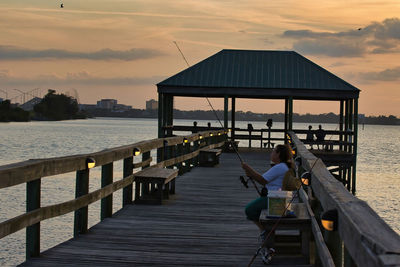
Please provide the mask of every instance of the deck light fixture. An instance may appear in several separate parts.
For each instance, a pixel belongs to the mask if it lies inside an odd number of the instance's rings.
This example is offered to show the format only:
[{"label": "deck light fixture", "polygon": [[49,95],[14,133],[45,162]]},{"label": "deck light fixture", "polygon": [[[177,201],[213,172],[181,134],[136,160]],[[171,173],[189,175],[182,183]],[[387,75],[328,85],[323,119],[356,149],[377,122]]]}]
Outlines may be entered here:
[{"label": "deck light fixture", "polygon": [[230,128],[229,127],[228,132],[231,132],[233,130]]},{"label": "deck light fixture", "polygon": [[304,172],[301,176],[301,180],[302,184],[307,186],[311,184],[311,173],[309,172]]},{"label": "deck light fixture", "polygon": [[94,158],[92,157],[87,157],[86,160],[86,165],[87,169],[90,169],[95,167],[96,163]]},{"label": "deck light fixture", "polygon": [[213,135],[213,133],[210,133],[211,138]]},{"label": "deck light fixture", "polygon": [[221,132],[218,132],[218,136],[222,135],[221,134]]},{"label": "deck light fixture", "polygon": [[204,138],[203,137],[200,133],[199,138],[200,140]]},{"label": "deck light fixture", "polygon": [[134,156],[138,156],[142,153],[141,152],[139,148],[134,148],[133,150],[133,154]]},{"label": "deck light fixture", "polygon": [[187,138],[185,138],[187,137],[183,138],[183,143],[188,143],[189,142]]},{"label": "deck light fixture", "polygon": [[338,213],[336,209],[331,209],[333,210],[329,210],[323,213],[321,217],[321,223],[325,230],[326,229],[328,231],[335,231],[337,230],[338,220]]}]

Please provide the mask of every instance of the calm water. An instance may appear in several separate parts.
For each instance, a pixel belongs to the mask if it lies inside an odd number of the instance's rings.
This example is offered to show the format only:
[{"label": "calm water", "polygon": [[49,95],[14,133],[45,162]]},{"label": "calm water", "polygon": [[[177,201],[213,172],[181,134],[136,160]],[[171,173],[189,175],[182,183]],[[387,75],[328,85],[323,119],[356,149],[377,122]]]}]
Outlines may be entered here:
[{"label": "calm water", "polygon": [[[0,165],[17,162],[34,158],[45,158],[94,152],[113,147],[130,144],[144,140],[156,138],[157,132],[157,119],[132,119],[100,118],[85,120],[54,122],[0,123]],[[357,196],[365,201],[396,231],[400,233],[399,191],[400,187],[400,151],[397,145],[400,141],[400,127],[392,126],[384,126],[366,125],[364,130],[360,126],[359,135],[359,150],[357,168]],[[62,200],[74,198],[75,178],[75,173],[66,174],[42,179],[42,206],[63,202]],[[73,227],[73,213],[41,222],[41,250],[45,250],[72,237]],[[0,222],[9,219],[25,212],[25,184],[14,187],[0,190]],[[0,266],[13,266],[24,261],[25,253],[25,229],[0,240]],[[95,225],[99,220],[100,203],[98,202],[89,206],[89,226]],[[100,188],[100,168],[95,168],[91,171],[90,192]],[[121,208],[122,197],[120,191],[114,195],[113,209],[115,211]],[[115,166],[115,180],[122,178],[122,162],[117,162]],[[176,120],[174,124],[179,125],[191,125],[193,121]],[[252,122],[254,128],[265,128],[265,122]],[[293,128],[300,129],[307,129],[308,124],[296,123]],[[324,124],[322,128],[336,130],[336,125]],[[246,128],[248,122],[237,122],[237,127]],[[283,123],[274,123],[273,128],[283,128]],[[198,121],[198,126],[206,126],[208,121]],[[212,121],[213,126],[218,124]],[[318,125],[312,125],[316,129]],[[244,141],[240,143],[246,145]]]}]

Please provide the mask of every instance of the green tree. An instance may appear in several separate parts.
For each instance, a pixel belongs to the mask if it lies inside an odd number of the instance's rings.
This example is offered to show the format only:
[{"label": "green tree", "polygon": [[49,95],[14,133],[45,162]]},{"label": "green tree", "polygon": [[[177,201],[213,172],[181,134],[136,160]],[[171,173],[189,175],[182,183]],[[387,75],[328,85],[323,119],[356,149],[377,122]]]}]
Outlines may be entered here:
[{"label": "green tree", "polygon": [[0,122],[19,121],[29,121],[30,119],[30,113],[18,107],[12,107],[12,106],[9,100],[5,100],[5,101],[0,102]]},{"label": "green tree", "polygon": [[34,106],[34,110],[37,115],[42,118],[50,120],[64,120],[82,118],[87,118],[79,113],[79,109],[77,101],[73,98],[63,94],[56,94],[56,90],[49,89],[48,92],[42,100],[41,102]]}]

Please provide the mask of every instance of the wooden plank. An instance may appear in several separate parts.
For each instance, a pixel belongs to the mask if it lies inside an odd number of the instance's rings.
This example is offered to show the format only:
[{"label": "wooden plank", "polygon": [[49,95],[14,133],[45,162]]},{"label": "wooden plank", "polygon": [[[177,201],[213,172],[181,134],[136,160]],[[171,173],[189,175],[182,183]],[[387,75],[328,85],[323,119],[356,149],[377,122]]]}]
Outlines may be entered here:
[{"label": "wooden plank", "polygon": [[[240,183],[237,176],[242,173],[239,162],[235,154],[221,154],[221,164],[216,168],[194,168],[189,172],[177,178],[179,184],[176,197],[172,197],[162,206],[152,206],[128,205],[118,212],[90,229],[88,234],[70,240],[43,253],[39,259],[26,262],[23,266],[200,266],[246,266],[258,247],[258,229],[250,222],[245,219],[244,208],[249,201],[258,196],[254,190],[246,189]],[[294,249],[282,247],[278,249],[278,254],[274,259],[272,266],[311,266],[300,254],[299,248]],[[255,169],[262,171],[269,162],[266,152],[262,153],[247,153],[243,156]],[[258,257],[252,266],[257,267],[265,266]]]}]

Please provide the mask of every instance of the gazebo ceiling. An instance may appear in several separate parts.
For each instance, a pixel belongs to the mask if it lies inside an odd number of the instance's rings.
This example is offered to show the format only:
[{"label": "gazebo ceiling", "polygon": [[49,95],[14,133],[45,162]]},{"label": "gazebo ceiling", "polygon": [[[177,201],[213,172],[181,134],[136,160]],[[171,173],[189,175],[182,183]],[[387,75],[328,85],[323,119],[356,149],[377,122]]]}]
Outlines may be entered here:
[{"label": "gazebo ceiling", "polygon": [[177,96],[210,97],[222,97],[267,98],[284,98],[291,97],[295,99],[326,100],[337,100],[358,98],[360,90],[304,57],[293,51],[267,51],[245,50],[221,50],[221,51],[173,76],[157,84],[158,92]]}]

